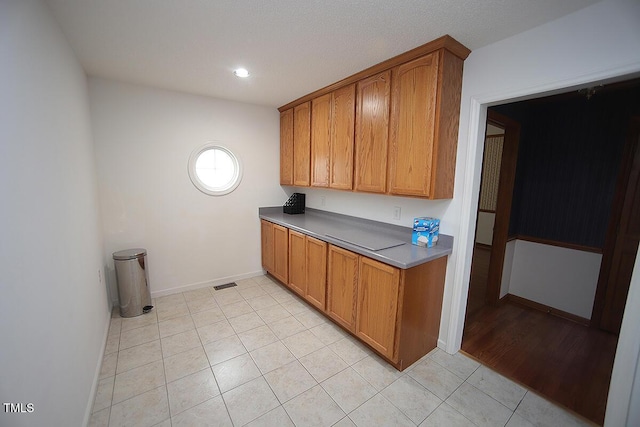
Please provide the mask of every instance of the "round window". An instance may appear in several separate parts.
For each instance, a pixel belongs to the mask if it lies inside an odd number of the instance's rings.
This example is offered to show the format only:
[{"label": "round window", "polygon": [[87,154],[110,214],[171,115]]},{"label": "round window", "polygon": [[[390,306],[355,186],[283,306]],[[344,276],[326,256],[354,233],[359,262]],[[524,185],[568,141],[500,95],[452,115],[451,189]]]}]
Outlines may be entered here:
[{"label": "round window", "polygon": [[195,150],[191,155],[189,159],[188,169],[190,178],[194,185],[201,191],[206,194],[213,195],[224,195],[233,191],[240,183],[242,174],[241,165],[238,159],[231,151],[226,148],[213,143],[209,143]]}]

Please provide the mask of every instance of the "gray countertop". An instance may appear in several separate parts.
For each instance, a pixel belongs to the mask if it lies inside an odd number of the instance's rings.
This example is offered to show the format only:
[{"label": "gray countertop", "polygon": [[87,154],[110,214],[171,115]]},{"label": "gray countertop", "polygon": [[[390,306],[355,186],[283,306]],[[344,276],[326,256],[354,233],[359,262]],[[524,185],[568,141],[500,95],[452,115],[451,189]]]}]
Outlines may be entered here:
[{"label": "gray countertop", "polygon": [[375,221],[318,210],[307,208],[304,214],[291,215],[283,213],[282,207],[264,207],[258,209],[260,218],[306,234],[339,247],[402,269],[407,269],[433,260],[452,253],[453,237],[448,235],[440,234],[438,243],[432,248],[421,247],[411,244],[412,229]]}]

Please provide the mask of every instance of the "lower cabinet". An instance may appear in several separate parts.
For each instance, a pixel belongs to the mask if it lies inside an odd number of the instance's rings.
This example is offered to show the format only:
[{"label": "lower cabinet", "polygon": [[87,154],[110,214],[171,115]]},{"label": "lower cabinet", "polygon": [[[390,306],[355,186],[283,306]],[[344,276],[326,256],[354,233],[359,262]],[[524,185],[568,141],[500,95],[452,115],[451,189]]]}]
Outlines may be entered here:
[{"label": "lower cabinet", "polygon": [[359,276],[357,294],[356,335],[375,349],[389,358],[394,358],[394,344],[398,310],[400,269],[360,256],[359,263]]},{"label": "lower cabinet", "polygon": [[443,297],[447,257],[442,257],[408,269],[399,269],[363,256],[358,256],[358,269],[355,335],[388,360],[398,369],[402,370],[421,358],[437,346]]},{"label": "lower cabinet", "polygon": [[289,229],[289,280],[288,284],[290,288],[304,298],[311,304],[324,311],[326,298],[326,286],[327,246],[325,242]]},{"label": "lower cabinet", "polygon": [[262,259],[263,268],[283,283],[288,283],[288,228],[267,221],[261,220],[261,237]]},{"label": "lower cabinet", "polygon": [[398,307],[400,269],[381,263],[329,244],[327,294],[327,314],[338,323],[349,330],[380,353],[388,358],[393,359]]},{"label": "lower cabinet", "polygon": [[327,243],[306,235],[305,250],[306,272],[306,291],[304,296],[307,301],[321,310],[325,311],[326,299],[327,267]]},{"label": "lower cabinet", "polygon": [[355,332],[356,310],[358,275],[358,260],[359,256],[351,252],[329,244],[328,255],[327,301],[326,308],[326,313],[335,321],[351,332]]},{"label": "lower cabinet", "polygon": [[262,220],[262,255],[263,267],[276,278],[384,357],[401,371],[436,347],[438,338],[447,258],[442,257],[409,269],[399,269],[335,246],[296,231]]},{"label": "lower cabinet", "polygon": [[273,228],[274,224],[270,222],[261,220],[261,259],[263,268],[267,271],[271,273],[274,271],[274,258],[275,254],[274,251]]},{"label": "lower cabinet", "polygon": [[304,296],[306,292],[306,272],[305,249],[305,235],[301,233],[291,230],[289,230],[289,255],[288,259],[289,265],[289,281],[284,283],[289,285],[290,288],[301,296]]},{"label": "lower cabinet", "polygon": [[274,268],[273,275],[286,284],[288,280],[288,228],[275,224],[273,225],[274,237]]}]

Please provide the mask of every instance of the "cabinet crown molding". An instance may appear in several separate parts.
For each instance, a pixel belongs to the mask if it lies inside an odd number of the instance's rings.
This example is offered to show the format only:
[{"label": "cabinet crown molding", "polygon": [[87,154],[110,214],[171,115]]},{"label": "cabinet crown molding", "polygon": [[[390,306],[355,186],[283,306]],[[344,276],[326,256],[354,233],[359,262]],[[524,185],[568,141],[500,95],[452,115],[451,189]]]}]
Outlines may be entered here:
[{"label": "cabinet crown molding", "polygon": [[464,61],[472,51],[447,34],[441,37],[384,61],[330,85],[315,91],[282,106],[277,109],[281,112],[313,99],[374,75],[381,72],[438,50],[445,49]]}]

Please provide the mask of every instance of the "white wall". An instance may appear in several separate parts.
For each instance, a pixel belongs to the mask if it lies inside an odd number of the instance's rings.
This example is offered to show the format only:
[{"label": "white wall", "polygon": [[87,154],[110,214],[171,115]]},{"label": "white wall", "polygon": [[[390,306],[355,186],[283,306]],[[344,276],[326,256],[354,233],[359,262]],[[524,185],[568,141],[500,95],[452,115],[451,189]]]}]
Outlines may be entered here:
[{"label": "white wall", "polygon": [[637,257],[631,282],[630,290],[627,299],[627,305],[630,309],[625,310],[618,342],[607,404],[607,410],[605,416],[605,426],[619,426],[636,427],[640,425],[640,310],[636,309],[640,306],[640,257]]},{"label": "white wall", "polygon": [[554,21],[472,52],[465,64],[462,95],[455,191],[454,198],[447,212],[448,222],[458,227],[454,234],[456,241],[449,268],[445,298],[449,295],[450,299],[445,301],[440,338],[447,341],[447,351],[454,351],[460,346],[471,261],[478,198],[487,106],[562,91],[571,86],[578,86],[640,73],[640,25],[640,2],[628,0],[606,0]]},{"label": "white wall", "polygon": [[[460,348],[464,324],[465,306],[468,290],[478,197],[487,106],[518,99],[557,92],[569,87],[581,86],[596,82],[618,79],[622,76],[637,76],[640,72],[640,3],[636,0],[606,0],[554,21],[472,52],[466,61],[464,70],[455,194],[447,213],[448,222],[456,228],[454,248],[448,268],[440,339],[446,341],[446,351],[453,352]],[[630,392],[616,381],[612,381],[609,397],[625,415],[629,407]],[[634,372],[638,358],[637,347],[631,346],[619,347],[616,356],[630,362],[623,364],[628,372]],[[640,307],[635,299],[625,312],[625,323],[640,322]],[[622,330],[619,342],[631,341],[637,343],[640,339],[640,335],[629,336]],[[640,262],[636,262],[634,277],[640,276]],[[632,289],[640,285],[637,279],[631,283]],[[624,424],[614,422],[606,422],[611,426]],[[614,368],[614,378],[618,368]]]},{"label": "white wall", "polygon": [[[91,103],[99,161],[101,210],[104,214],[105,256],[101,254],[96,223],[90,141],[83,73],[44,6],[24,0],[0,3],[0,137],[1,218],[0,261],[0,318],[4,333],[0,361],[0,398],[4,401],[36,402],[36,413],[11,419],[11,424],[79,425],[87,405],[106,326],[106,298],[96,276],[101,260],[110,264],[111,251],[140,245],[148,248],[153,287],[163,285],[163,289],[259,270],[258,224],[255,214],[241,225],[228,212],[235,204],[196,197],[186,174],[186,160],[193,146],[207,140],[241,141],[245,171],[254,166],[261,179],[250,178],[256,200],[249,210],[245,192],[237,201],[247,212],[261,205],[281,204],[285,196],[277,185],[277,112],[263,121],[261,108],[100,81],[91,82]],[[558,20],[473,52],[465,64],[454,200],[436,202],[305,188],[309,206],[409,226],[413,216],[431,215],[442,218],[442,231],[456,238],[448,267],[440,337],[449,352],[460,348],[475,226],[486,105],[640,72],[640,4],[634,0],[606,0]],[[609,398],[620,411],[607,413],[607,425],[622,425],[614,419],[628,409],[630,391],[622,383],[634,384],[628,373],[637,370],[639,333],[631,326],[640,324],[640,301],[630,297],[622,329]],[[234,241],[248,251],[247,259],[224,263],[226,253],[235,253]],[[629,295],[639,294],[640,261],[636,265]],[[220,259],[209,252],[217,242],[231,243]],[[402,208],[401,222],[391,220],[394,205]],[[149,160],[143,160],[143,149],[158,147]],[[139,213],[127,202],[141,200]],[[179,160],[168,165],[166,150]],[[31,175],[19,173],[28,160]],[[218,221],[227,221],[231,226],[223,230]],[[151,186],[160,179],[161,191]],[[182,173],[185,183],[174,184]],[[155,217],[166,208],[166,217]]]},{"label": "white wall", "polygon": [[513,259],[515,254],[516,240],[508,240],[505,249],[505,254],[503,264],[503,269],[501,281],[501,285],[499,298],[503,298],[505,296],[509,293],[509,289],[513,264]]},{"label": "white wall", "polygon": [[[151,293],[157,296],[214,283],[218,284],[261,273],[258,207],[282,205],[288,197],[279,185],[279,115],[277,109],[232,102],[92,78],[89,82],[92,118],[97,162],[100,200],[108,275],[113,297],[117,299],[113,269],[112,252],[128,248],[141,247],[147,248]],[[232,194],[218,197],[206,195],[194,187],[189,178],[187,164],[191,152],[209,141],[217,141],[233,151],[242,161],[244,172],[242,182]]]},{"label": "white wall", "polygon": [[0,408],[0,425],[23,426],[43,425],[80,426],[88,420],[108,328],[109,308],[105,286],[100,282],[98,274],[103,257],[86,77],[46,6],[36,0],[0,1],[0,164],[0,323],[2,330],[0,349],[0,402],[33,403],[34,413],[8,414]]},{"label": "white wall", "polygon": [[516,240],[512,262],[508,293],[576,315],[586,319],[590,319],[594,301],[602,257],[600,254],[520,240]]},{"label": "white wall", "polygon": [[[460,348],[470,273],[477,209],[487,105],[561,91],[568,86],[579,85],[623,75],[640,72],[640,46],[639,3],[635,0],[605,0],[599,3],[539,27],[472,52],[465,62],[464,71],[454,196],[452,200],[434,201],[307,188],[294,189],[307,194],[307,206],[376,220],[409,227],[413,217],[427,215],[441,218],[441,232],[454,236],[454,248],[447,267],[439,346],[453,353]],[[402,207],[401,221],[393,221],[392,216],[394,206]]]},{"label": "white wall", "polygon": [[[630,407],[627,420],[628,425],[632,426],[636,426],[640,424],[640,405],[637,404],[640,402],[640,381],[635,381],[632,387],[631,395],[630,400],[636,403]],[[636,378],[640,377],[640,366],[636,361],[636,369],[634,375],[635,379]]]},{"label": "white wall", "polygon": [[[294,191],[306,194],[306,203],[308,207],[360,217],[406,227],[412,227],[414,217],[429,216],[441,218],[441,225],[440,232],[446,234],[452,234],[454,229],[444,215],[452,200],[444,200],[432,201],[414,198],[378,195],[374,194],[332,190],[309,187],[286,187],[289,194]],[[396,206],[401,208],[400,220],[393,219],[394,210]]]},{"label": "white wall", "polygon": [[476,231],[476,243],[487,245],[492,245],[493,233],[494,229],[495,217],[495,213],[489,212],[478,212],[477,224]]}]

